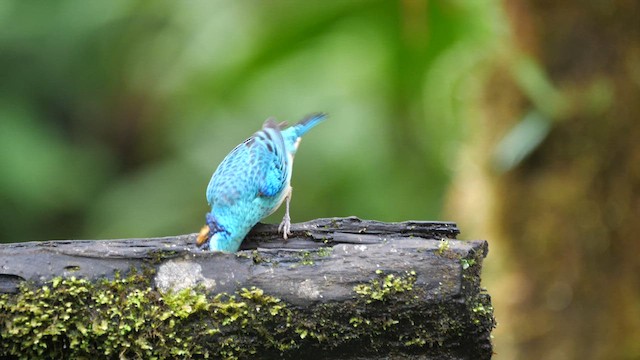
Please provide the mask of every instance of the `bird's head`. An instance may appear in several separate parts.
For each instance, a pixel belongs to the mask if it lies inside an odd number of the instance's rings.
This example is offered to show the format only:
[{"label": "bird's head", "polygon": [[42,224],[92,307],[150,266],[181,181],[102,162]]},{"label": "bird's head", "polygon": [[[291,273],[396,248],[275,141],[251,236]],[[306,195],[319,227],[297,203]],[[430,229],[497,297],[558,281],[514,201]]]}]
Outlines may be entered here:
[{"label": "bird's head", "polygon": [[205,225],[201,230],[197,238],[196,244],[200,247],[208,247],[208,250],[212,251],[233,252],[233,251],[228,249],[223,245],[229,243],[226,238],[227,234],[224,232],[218,232],[211,234],[211,232],[208,225]]},{"label": "bird's head", "polygon": [[234,252],[234,249],[229,248],[230,243],[229,232],[218,224],[210,213],[207,213],[206,220],[207,224],[202,227],[196,239],[196,245],[199,247],[203,247],[208,245],[209,250],[213,251]]}]

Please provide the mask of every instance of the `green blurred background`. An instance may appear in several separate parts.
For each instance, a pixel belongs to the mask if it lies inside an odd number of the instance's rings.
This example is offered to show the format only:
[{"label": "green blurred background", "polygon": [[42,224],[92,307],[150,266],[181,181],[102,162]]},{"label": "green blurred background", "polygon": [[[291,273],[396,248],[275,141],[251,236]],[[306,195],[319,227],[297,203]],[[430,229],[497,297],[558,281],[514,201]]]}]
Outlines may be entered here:
[{"label": "green blurred background", "polygon": [[[0,2],[0,242],[52,239],[153,237],[195,232],[201,227],[207,207],[204,192],[214,168],[233,147],[256,131],[269,115],[291,123],[317,110],[329,113],[330,119],[306,135],[297,157],[293,180],[292,221],[350,215],[386,221],[414,219],[458,221],[465,239],[488,238],[491,247],[483,279],[493,297],[499,324],[495,332],[496,359],[640,359],[640,266],[637,260],[640,207],[640,125],[640,45],[639,4],[632,1],[455,0],[355,1],[75,1],[41,2],[4,0]],[[267,221],[278,222],[283,214],[280,210]]]},{"label": "green blurred background", "polygon": [[196,231],[203,222],[206,203],[203,192],[216,165],[235,146],[258,129],[269,115],[292,123],[310,112],[326,111],[332,118],[307,136],[296,160],[292,214],[294,222],[319,217],[352,215],[383,220],[440,219],[444,193],[450,179],[456,146],[464,134],[464,123],[455,110],[464,100],[463,79],[487,52],[498,23],[492,3],[444,1],[427,4],[360,1],[297,2],[209,1],[167,2],[145,1],[35,2],[3,1],[0,7],[2,95],[0,99],[1,230],[3,242],[38,239],[158,236]]}]

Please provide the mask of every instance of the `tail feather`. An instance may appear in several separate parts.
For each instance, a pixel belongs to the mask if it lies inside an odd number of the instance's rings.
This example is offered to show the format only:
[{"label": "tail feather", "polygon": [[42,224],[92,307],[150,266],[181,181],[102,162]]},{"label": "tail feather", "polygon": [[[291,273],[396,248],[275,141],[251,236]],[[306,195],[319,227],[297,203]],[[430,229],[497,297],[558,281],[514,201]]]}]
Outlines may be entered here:
[{"label": "tail feather", "polygon": [[310,115],[306,117],[295,125],[296,132],[298,137],[302,136],[312,128],[327,118],[327,114],[323,113],[316,113]]}]

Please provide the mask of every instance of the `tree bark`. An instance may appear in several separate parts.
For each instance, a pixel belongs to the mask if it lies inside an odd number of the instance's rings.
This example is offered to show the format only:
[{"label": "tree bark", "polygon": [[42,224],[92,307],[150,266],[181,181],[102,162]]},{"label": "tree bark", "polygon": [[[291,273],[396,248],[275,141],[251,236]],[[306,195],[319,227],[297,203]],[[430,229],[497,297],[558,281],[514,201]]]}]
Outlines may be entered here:
[{"label": "tree bark", "polygon": [[[64,278],[83,278],[96,285],[106,279],[116,280],[133,269],[148,274],[150,287],[145,294],[156,293],[159,298],[188,289],[205,294],[212,307],[179,320],[184,329],[216,328],[215,334],[190,339],[196,344],[189,354],[196,357],[206,353],[221,357],[252,357],[252,352],[295,358],[323,352],[323,358],[383,358],[391,356],[410,358],[459,359],[489,359],[492,353],[490,335],[494,322],[490,298],[480,286],[481,265],[488,249],[485,241],[455,241],[458,230],[454,223],[424,222],[383,223],[351,218],[320,219],[292,225],[292,237],[285,242],[274,225],[260,224],[253,229],[238,253],[230,254],[203,251],[195,247],[195,234],[149,239],[54,241],[0,245],[0,292],[7,293],[0,300],[5,308],[0,318],[0,331],[4,341],[14,341],[8,324],[20,307],[17,297],[25,298],[28,289],[56,288]],[[231,305],[222,302],[215,294],[227,294],[227,299],[243,299],[258,307],[244,311],[243,327],[232,326],[237,319],[221,318],[218,324],[215,319]],[[272,317],[264,321],[257,314],[269,303]],[[149,353],[132,348],[114,352],[128,351],[131,356]],[[242,346],[228,347],[229,338]],[[17,354],[9,349],[0,347],[8,355]],[[94,325],[101,314],[92,313]],[[155,350],[160,351],[162,344],[157,344]],[[80,352],[74,355],[92,355]]]}]

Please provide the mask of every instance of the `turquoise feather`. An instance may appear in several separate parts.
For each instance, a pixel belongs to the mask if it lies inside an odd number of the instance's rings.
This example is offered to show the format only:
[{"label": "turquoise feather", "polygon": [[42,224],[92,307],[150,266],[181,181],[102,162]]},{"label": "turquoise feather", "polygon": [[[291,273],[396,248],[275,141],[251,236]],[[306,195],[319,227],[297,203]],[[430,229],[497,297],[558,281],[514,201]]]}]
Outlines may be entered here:
[{"label": "turquoise feather", "polygon": [[199,245],[207,243],[210,251],[236,252],[248,232],[261,220],[276,211],[282,203],[286,201],[286,213],[279,228],[286,240],[290,229],[289,204],[292,190],[290,185],[294,156],[302,136],[327,117],[320,113],[308,116],[295,125],[284,129],[285,123],[278,124],[271,118],[265,121],[262,128],[232,150],[223,160],[213,174],[206,191],[206,198],[212,210],[206,215],[207,225],[198,240]]}]

